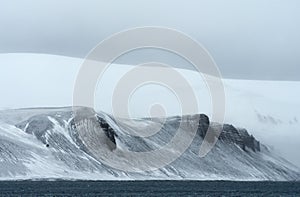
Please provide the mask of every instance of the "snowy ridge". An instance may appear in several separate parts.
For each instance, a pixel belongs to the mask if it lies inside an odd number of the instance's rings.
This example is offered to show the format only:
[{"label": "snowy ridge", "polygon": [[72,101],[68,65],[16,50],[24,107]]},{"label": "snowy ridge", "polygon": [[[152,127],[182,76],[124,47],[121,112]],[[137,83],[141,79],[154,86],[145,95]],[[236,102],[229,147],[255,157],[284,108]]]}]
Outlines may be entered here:
[{"label": "snowy ridge", "polygon": [[[257,140],[244,129],[240,129],[228,124],[224,125],[223,131],[215,147],[206,157],[202,158],[198,156],[199,147],[209,127],[214,128],[222,125],[215,123],[210,123],[208,117],[202,113],[197,134],[193,142],[184,154],[171,164],[161,169],[147,172],[124,172],[103,164],[99,158],[112,157],[117,154],[116,162],[125,162],[126,158],[121,156],[124,150],[142,152],[156,149],[168,142],[173,136],[180,121],[187,121],[187,126],[184,130],[188,136],[190,127],[195,125],[194,116],[169,117],[159,133],[153,136],[146,138],[130,136],[128,133],[141,128],[152,128],[161,123],[159,119],[136,119],[132,122],[123,119],[122,125],[116,125],[113,118],[104,113],[96,113],[91,109],[79,108],[83,113],[74,120],[74,113],[71,108],[39,108],[35,109],[4,110],[0,112],[0,180],[29,179],[78,179],[101,180],[117,180],[172,179],[180,180],[184,179],[209,180],[299,180],[299,169],[275,153]],[[169,154],[173,154],[171,149]]]},{"label": "snowy ridge", "polygon": [[[300,167],[300,159],[297,152],[300,148],[300,102],[299,97],[300,81],[268,81],[233,79],[223,79],[226,97],[226,107],[225,122],[232,124],[236,127],[241,127],[245,128],[258,139],[269,146],[272,147],[279,153]],[[63,106],[72,106],[74,85],[83,59],[55,55],[43,54],[17,53],[0,54],[0,64],[6,67],[0,73],[0,91],[2,96],[0,98],[0,108],[6,109],[9,108],[14,109],[26,107]],[[160,87],[148,86],[136,92],[130,101],[130,110],[132,117],[147,117],[149,114],[149,107],[154,103],[160,103],[165,107],[168,116],[175,116],[181,114],[180,107],[176,98]],[[123,76],[135,66],[129,65],[123,65],[113,64],[104,74],[99,82],[99,86],[95,92],[95,107],[96,111],[100,110],[108,114],[112,114],[112,98],[116,85]],[[190,70],[176,69],[189,83],[195,93],[199,107],[197,114],[203,113],[212,118],[212,106],[210,93],[203,78],[197,73]],[[23,116],[25,120],[39,110],[35,108],[34,112],[18,112],[21,113],[28,113],[28,116]],[[180,83],[172,84],[175,90],[181,90]],[[6,117],[11,112],[7,112]],[[190,112],[186,114],[191,114],[195,112]],[[54,109],[47,109],[50,111]]]}]

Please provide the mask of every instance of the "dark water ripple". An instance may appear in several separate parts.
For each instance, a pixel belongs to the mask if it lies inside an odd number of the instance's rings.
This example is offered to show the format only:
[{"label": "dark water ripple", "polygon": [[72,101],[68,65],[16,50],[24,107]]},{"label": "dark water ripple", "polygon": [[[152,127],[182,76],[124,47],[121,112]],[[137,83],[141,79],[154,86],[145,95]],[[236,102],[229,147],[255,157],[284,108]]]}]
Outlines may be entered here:
[{"label": "dark water ripple", "polygon": [[237,182],[215,181],[122,181],[124,182],[116,181],[4,181],[0,183],[0,195],[3,196],[300,196],[300,182]]}]

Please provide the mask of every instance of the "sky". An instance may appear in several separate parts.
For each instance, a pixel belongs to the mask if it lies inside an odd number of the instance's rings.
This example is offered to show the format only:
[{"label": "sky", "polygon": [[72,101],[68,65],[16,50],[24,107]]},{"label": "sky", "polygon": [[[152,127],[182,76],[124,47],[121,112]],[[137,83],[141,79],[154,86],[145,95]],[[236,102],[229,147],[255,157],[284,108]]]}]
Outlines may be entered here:
[{"label": "sky", "polygon": [[[149,1],[133,0],[122,1],[112,0],[107,1],[95,0],[25,0],[0,0],[0,53],[14,53],[21,52],[55,54],[76,57],[85,57],[91,49],[104,39],[113,34],[129,28],[145,26],[159,26],[171,28],[185,33],[203,45],[209,52],[216,62],[223,76],[227,78],[274,80],[300,80],[299,70],[300,56],[300,11],[300,2],[296,0],[248,0],[244,1],[236,0],[209,0],[205,1],[201,0],[180,1],[176,0],[153,0]],[[156,61],[171,60],[173,56],[163,55],[157,51],[145,50],[119,60],[119,63],[134,64],[146,60],[150,57]],[[189,68],[189,65],[176,62],[175,67]],[[0,71],[6,68],[1,65]]]}]

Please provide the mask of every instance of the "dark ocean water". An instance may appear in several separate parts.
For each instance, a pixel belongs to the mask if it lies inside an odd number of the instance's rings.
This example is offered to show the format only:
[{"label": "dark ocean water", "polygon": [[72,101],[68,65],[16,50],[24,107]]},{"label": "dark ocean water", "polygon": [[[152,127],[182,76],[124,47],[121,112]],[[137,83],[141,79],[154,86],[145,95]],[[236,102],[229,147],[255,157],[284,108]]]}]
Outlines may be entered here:
[{"label": "dark ocean water", "polygon": [[300,196],[300,182],[233,182],[211,181],[131,181],[126,181],[122,182],[114,181],[95,181],[97,182],[91,181],[5,181],[0,183],[0,192],[1,196]]}]

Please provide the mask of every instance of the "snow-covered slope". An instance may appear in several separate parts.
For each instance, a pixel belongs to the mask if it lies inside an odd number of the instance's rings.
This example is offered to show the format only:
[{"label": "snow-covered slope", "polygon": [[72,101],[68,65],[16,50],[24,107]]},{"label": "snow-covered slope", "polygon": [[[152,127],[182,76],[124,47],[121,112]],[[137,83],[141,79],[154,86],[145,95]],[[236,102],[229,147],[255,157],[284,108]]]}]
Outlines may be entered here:
[{"label": "snow-covered slope", "polygon": [[[261,141],[270,146],[286,158],[296,164],[300,167],[300,158],[298,152],[300,148],[300,82],[276,81],[259,81],[251,80],[223,79],[226,96],[226,107],[225,122],[233,124],[238,127],[245,127]],[[34,107],[44,107],[71,106],[74,86],[78,72],[83,60],[81,59],[53,55],[39,54],[0,54],[0,109],[11,108]],[[167,116],[174,116],[180,114],[180,107],[175,97],[160,87],[156,86],[148,86],[135,92],[130,103],[132,115],[136,117],[142,117],[148,115],[149,104],[158,103],[163,103],[167,111]],[[95,108],[110,114],[112,112],[111,103],[114,88],[121,77],[133,67],[124,65],[112,65],[106,72],[99,83],[96,93],[96,102]],[[176,69],[186,78],[193,88],[200,104],[197,112],[208,114],[211,118],[211,101],[209,93],[204,80],[198,74],[188,70]],[[173,85],[180,89],[180,84]]]},{"label": "snow-covered slope", "polygon": [[[220,126],[216,123],[210,123],[207,116],[202,115],[199,127],[194,116],[169,117],[159,133],[147,138],[134,137],[129,135],[129,130],[135,130],[148,128],[153,128],[156,124],[160,124],[160,119],[136,119],[128,125],[128,120],[121,120],[124,126],[119,127],[114,124],[115,119],[103,113],[95,113],[92,109],[84,108],[77,108],[83,112],[81,117],[75,121],[72,108],[41,108],[36,109],[5,110],[0,112],[0,179],[28,179],[51,178],[76,179],[92,179],[103,180],[120,179],[124,180],[131,179],[179,179],[216,180],[296,180],[300,178],[299,169],[277,155],[250,135],[246,130],[238,129],[231,125],[225,125],[222,133],[215,147],[206,157],[200,158],[198,154],[199,148],[208,127],[214,128]],[[139,170],[139,165],[133,161],[129,161],[123,153],[127,150],[141,152],[158,149],[170,140],[177,131],[180,120],[187,124],[182,128],[185,135],[190,135],[190,128],[197,125],[198,131],[191,146],[174,162],[158,170],[144,172]],[[101,161],[117,156],[116,162],[129,163],[137,168],[136,172],[128,172],[116,169]],[[165,156],[174,154],[174,150],[168,150]]]},{"label": "snow-covered slope", "polygon": [[[113,179],[117,177],[111,170],[104,167],[91,155],[82,151],[73,136],[68,136],[71,116],[71,110],[66,108],[61,109],[53,108],[35,108],[41,106],[71,106],[75,80],[83,60],[81,59],[60,56],[40,54],[0,54],[0,109],[10,108],[33,107],[35,109],[19,110],[5,110],[1,112],[0,130],[1,149],[9,152],[0,151],[2,158],[10,158],[10,163],[3,159],[1,161],[2,177],[6,178],[27,177],[59,177],[103,178]],[[226,97],[225,123],[229,123],[238,128],[246,128],[258,141],[271,146],[266,154],[263,148],[260,153],[252,154],[250,160],[259,162],[263,157],[272,161],[282,161],[286,167],[287,163],[271,152],[277,152],[300,167],[300,159],[298,152],[300,145],[300,90],[300,82],[240,80],[234,79],[223,79]],[[147,86],[136,91],[130,102],[130,113],[137,118],[148,116],[149,104],[162,103],[167,110],[167,115],[171,117],[180,114],[180,107],[172,94],[157,86]],[[121,77],[134,67],[131,66],[113,64],[105,73],[99,82],[96,93],[96,104],[95,109],[101,114],[112,114],[111,104],[114,88]],[[211,118],[211,109],[212,105],[210,95],[205,82],[197,73],[189,70],[175,69],[186,78],[193,88],[199,104],[198,112],[206,114]],[[219,142],[213,152],[220,157],[229,157],[218,165],[225,165],[223,162],[236,161],[240,148]],[[229,174],[214,174],[212,169],[202,167],[209,165],[206,160],[198,161],[196,158],[195,163],[199,164],[204,170],[202,175],[196,173],[198,178],[231,178]],[[34,121],[40,123],[34,127],[42,127],[41,132],[45,131],[45,137],[36,140],[35,134],[26,133],[26,123]],[[46,148],[43,143],[52,135],[57,136],[66,135],[63,143],[57,145],[58,150]],[[255,172],[250,176],[239,171],[241,176],[233,176],[237,178],[246,179],[255,177],[272,179],[279,176],[284,180],[284,176],[263,175]],[[67,156],[74,165],[64,161],[64,153],[69,153],[70,149],[76,153],[71,156]],[[125,175],[121,173],[116,173],[123,178],[129,178],[146,177],[143,175]],[[127,147],[131,144],[121,140],[120,149]],[[156,178],[160,176],[160,172],[150,174]],[[173,84],[176,88],[181,89],[180,84]],[[174,177],[190,177],[192,173],[187,176],[180,176],[174,175]],[[71,148],[66,148],[63,144],[69,144]],[[216,171],[220,169],[215,161]],[[227,146],[221,151],[217,151],[223,146]],[[224,155],[224,151],[229,151],[229,155]],[[241,160],[247,158],[242,153]],[[51,137],[52,141],[56,141],[55,137]],[[141,121],[135,123],[140,126]],[[232,150],[237,154],[230,154]],[[90,164],[81,164],[85,161]],[[201,143],[202,137],[197,142]],[[145,125],[150,124],[146,120]],[[124,139],[132,139],[125,136]],[[196,169],[196,165],[190,168]],[[170,128],[169,132],[175,130]],[[8,153],[12,150],[12,155]]]}]

